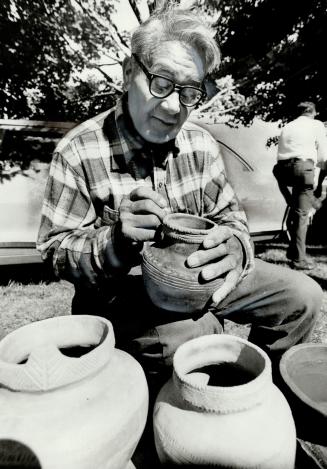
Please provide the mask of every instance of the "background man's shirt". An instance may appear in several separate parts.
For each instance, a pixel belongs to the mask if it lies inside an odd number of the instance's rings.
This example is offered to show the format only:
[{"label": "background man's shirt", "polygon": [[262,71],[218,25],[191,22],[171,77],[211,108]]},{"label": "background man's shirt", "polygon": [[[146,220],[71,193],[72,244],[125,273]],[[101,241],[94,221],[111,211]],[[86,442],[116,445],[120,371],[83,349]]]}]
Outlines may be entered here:
[{"label": "background man's shirt", "polygon": [[320,166],[327,160],[327,145],[326,130],[322,122],[306,116],[301,116],[296,119],[286,124],[281,133],[278,146],[278,160],[286,160],[291,158],[310,159]]},{"label": "background man's shirt", "polygon": [[175,140],[167,145],[152,145],[146,142],[137,134],[124,110],[123,101],[119,101],[116,107],[80,125],[68,133],[57,146],[51,165],[47,184],[37,245],[44,259],[50,260],[59,276],[75,283],[98,285],[101,279],[115,276],[122,266],[115,252],[114,229],[119,217],[119,209],[122,198],[139,186],[146,186],[162,194],[168,202],[168,212],[183,212],[207,217],[220,225],[228,225],[241,242],[245,253],[245,265],[242,278],[253,268],[254,260],[245,213],[240,207],[232,187],[227,182],[222,158],[217,143],[207,131],[194,124],[185,123]]}]

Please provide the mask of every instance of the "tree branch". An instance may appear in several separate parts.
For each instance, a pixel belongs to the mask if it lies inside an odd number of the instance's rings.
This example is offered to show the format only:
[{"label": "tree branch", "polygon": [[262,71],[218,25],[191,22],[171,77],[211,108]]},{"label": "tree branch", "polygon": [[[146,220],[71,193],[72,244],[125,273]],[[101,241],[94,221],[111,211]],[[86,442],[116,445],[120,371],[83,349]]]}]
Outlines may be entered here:
[{"label": "tree branch", "polygon": [[125,55],[129,55],[130,51],[129,48],[119,34],[117,34],[117,29],[115,25],[109,21],[105,21],[93,12],[88,9],[82,4],[81,0],[74,0],[79,5],[83,12],[89,16],[93,20],[98,24],[105,29],[109,31],[111,37],[117,46],[123,53]]},{"label": "tree branch", "polygon": [[155,4],[155,0],[147,0],[147,3],[150,16],[154,10],[156,5]]},{"label": "tree branch", "polygon": [[120,86],[115,84],[112,79],[107,73],[103,71],[99,65],[89,63],[91,64],[88,65],[97,70],[105,77],[108,82],[108,85],[120,93],[122,93],[123,90],[122,89]]},{"label": "tree branch", "polygon": [[128,0],[131,7],[139,23],[143,22],[141,16],[140,11],[135,0]]},{"label": "tree branch", "polygon": [[222,96],[227,93],[234,90],[238,87],[237,85],[231,86],[233,87],[223,89],[213,96],[210,100],[199,107],[196,111],[202,112],[213,106],[216,101]]}]

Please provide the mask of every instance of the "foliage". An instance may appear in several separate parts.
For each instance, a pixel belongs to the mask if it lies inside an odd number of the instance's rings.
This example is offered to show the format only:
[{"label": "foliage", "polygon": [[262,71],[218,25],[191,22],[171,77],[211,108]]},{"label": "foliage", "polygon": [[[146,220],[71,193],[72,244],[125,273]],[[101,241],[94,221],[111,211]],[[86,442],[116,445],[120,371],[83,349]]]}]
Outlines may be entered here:
[{"label": "foliage", "polygon": [[[103,50],[108,55],[113,54],[112,63],[121,63],[121,56],[105,22],[97,24],[97,18],[108,18],[114,12],[115,2],[89,0],[3,0],[0,6],[0,107],[2,111],[2,117],[56,120],[82,120],[92,111],[97,110],[97,104],[89,105],[90,101],[94,101],[94,95],[98,96],[99,90],[107,88],[112,80],[105,74],[84,77],[85,70],[98,67],[97,61],[104,57]],[[113,100],[111,95],[117,91],[112,89],[105,100],[110,106]]]},{"label": "foliage", "polygon": [[[118,19],[116,12],[120,2],[115,0],[1,0],[0,9],[0,105],[2,117],[56,120],[81,120],[111,106],[122,91],[121,77],[117,71],[129,49],[130,30],[124,30],[125,22]],[[325,93],[326,73],[322,50],[327,41],[327,12],[325,0],[299,0],[295,3],[288,0],[183,0],[180,4],[200,9],[217,32],[217,39],[221,46],[223,61],[220,69],[208,79],[211,96],[210,105],[206,104],[197,112],[215,120],[230,118],[236,123],[240,122],[249,124],[255,116],[268,120],[290,119],[295,104],[301,100],[315,100],[322,112],[321,119],[327,119],[327,98]],[[146,17],[154,8],[156,0],[126,0],[126,17],[133,17],[136,24]],[[162,5],[172,0],[158,0]]]},{"label": "foliage", "polygon": [[[290,119],[297,102],[304,100],[312,100],[317,102],[321,112],[321,119],[327,119],[327,96],[325,92],[326,74],[325,59],[322,50],[327,41],[327,10],[325,0],[299,0],[295,2],[288,0],[223,0],[218,3],[221,13],[215,25],[219,33],[219,38],[224,59],[220,70],[216,77],[222,77],[228,74],[232,76],[239,92],[245,99],[244,104],[233,112],[235,119],[245,123],[250,123],[255,115],[267,120]],[[212,10],[216,11],[217,1],[210,0],[205,2]]]}]

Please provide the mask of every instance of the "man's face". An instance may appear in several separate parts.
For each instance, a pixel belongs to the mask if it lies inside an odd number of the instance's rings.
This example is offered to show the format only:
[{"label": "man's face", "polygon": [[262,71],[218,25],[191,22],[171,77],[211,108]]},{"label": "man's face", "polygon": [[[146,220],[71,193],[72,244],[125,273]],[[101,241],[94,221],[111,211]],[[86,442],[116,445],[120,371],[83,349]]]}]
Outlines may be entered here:
[{"label": "man's face", "polygon": [[[124,76],[125,84],[128,94],[128,109],[134,125],[139,134],[147,141],[154,143],[163,143],[175,138],[181,127],[189,115],[193,108],[182,105],[179,100],[179,95],[177,91],[165,98],[153,97],[149,90],[149,82],[144,72],[133,62],[134,72],[132,70],[131,60],[124,67]],[[160,44],[155,52],[152,66],[149,71],[169,78],[179,85],[187,85],[200,86],[205,74],[203,64],[199,54],[194,49],[176,41],[170,41]]]}]

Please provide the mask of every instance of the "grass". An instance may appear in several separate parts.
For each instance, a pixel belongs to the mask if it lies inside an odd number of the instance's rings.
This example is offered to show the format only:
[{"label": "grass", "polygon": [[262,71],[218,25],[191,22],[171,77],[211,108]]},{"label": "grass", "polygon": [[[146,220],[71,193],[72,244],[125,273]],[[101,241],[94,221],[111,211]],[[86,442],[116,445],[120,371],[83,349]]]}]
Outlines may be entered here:
[{"label": "grass", "polygon": [[70,305],[73,293],[73,286],[64,281],[47,283],[42,281],[25,285],[16,281],[11,281],[6,285],[0,286],[0,338],[19,327],[31,322],[56,316],[65,315],[70,314]]},{"label": "grass", "polygon": [[[316,264],[316,268],[310,272],[303,271],[316,281],[323,288],[323,300],[320,317],[318,319],[313,332],[311,340],[312,342],[323,343],[327,343],[327,250],[326,246],[314,244],[309,244],[307,250],[308,255]],[[273,263],[288,267],[289,262],[286,257],[287,244],[279,241],[275,242],[256,244],[256,255],[263,260]]]},{"label": "grass", "polygon": [[[19,327],[31,322],[56,316],[70,314],[70,307],[74,289],[72,285],[65,281],[57,281],[44,269],[39,266],[17,266],[13,267],[0,269],[0,338]],[[313,245],[308,247],[308,253],[317,263],[317,268],[310,272],[310,276],[320,284],[324,291],[323,304],[320,317],[316,324],[312,338],[313,342],[327,342],[327,248],[322,246]],[[256,249],[257,257],[269,262],[287,266],[286,251],[287,245],[277,241],[266,243],[256,243]],[[225,333],[234,334],[246,338],[250,328],[246,326],[239,326],[227,321]]]}]

